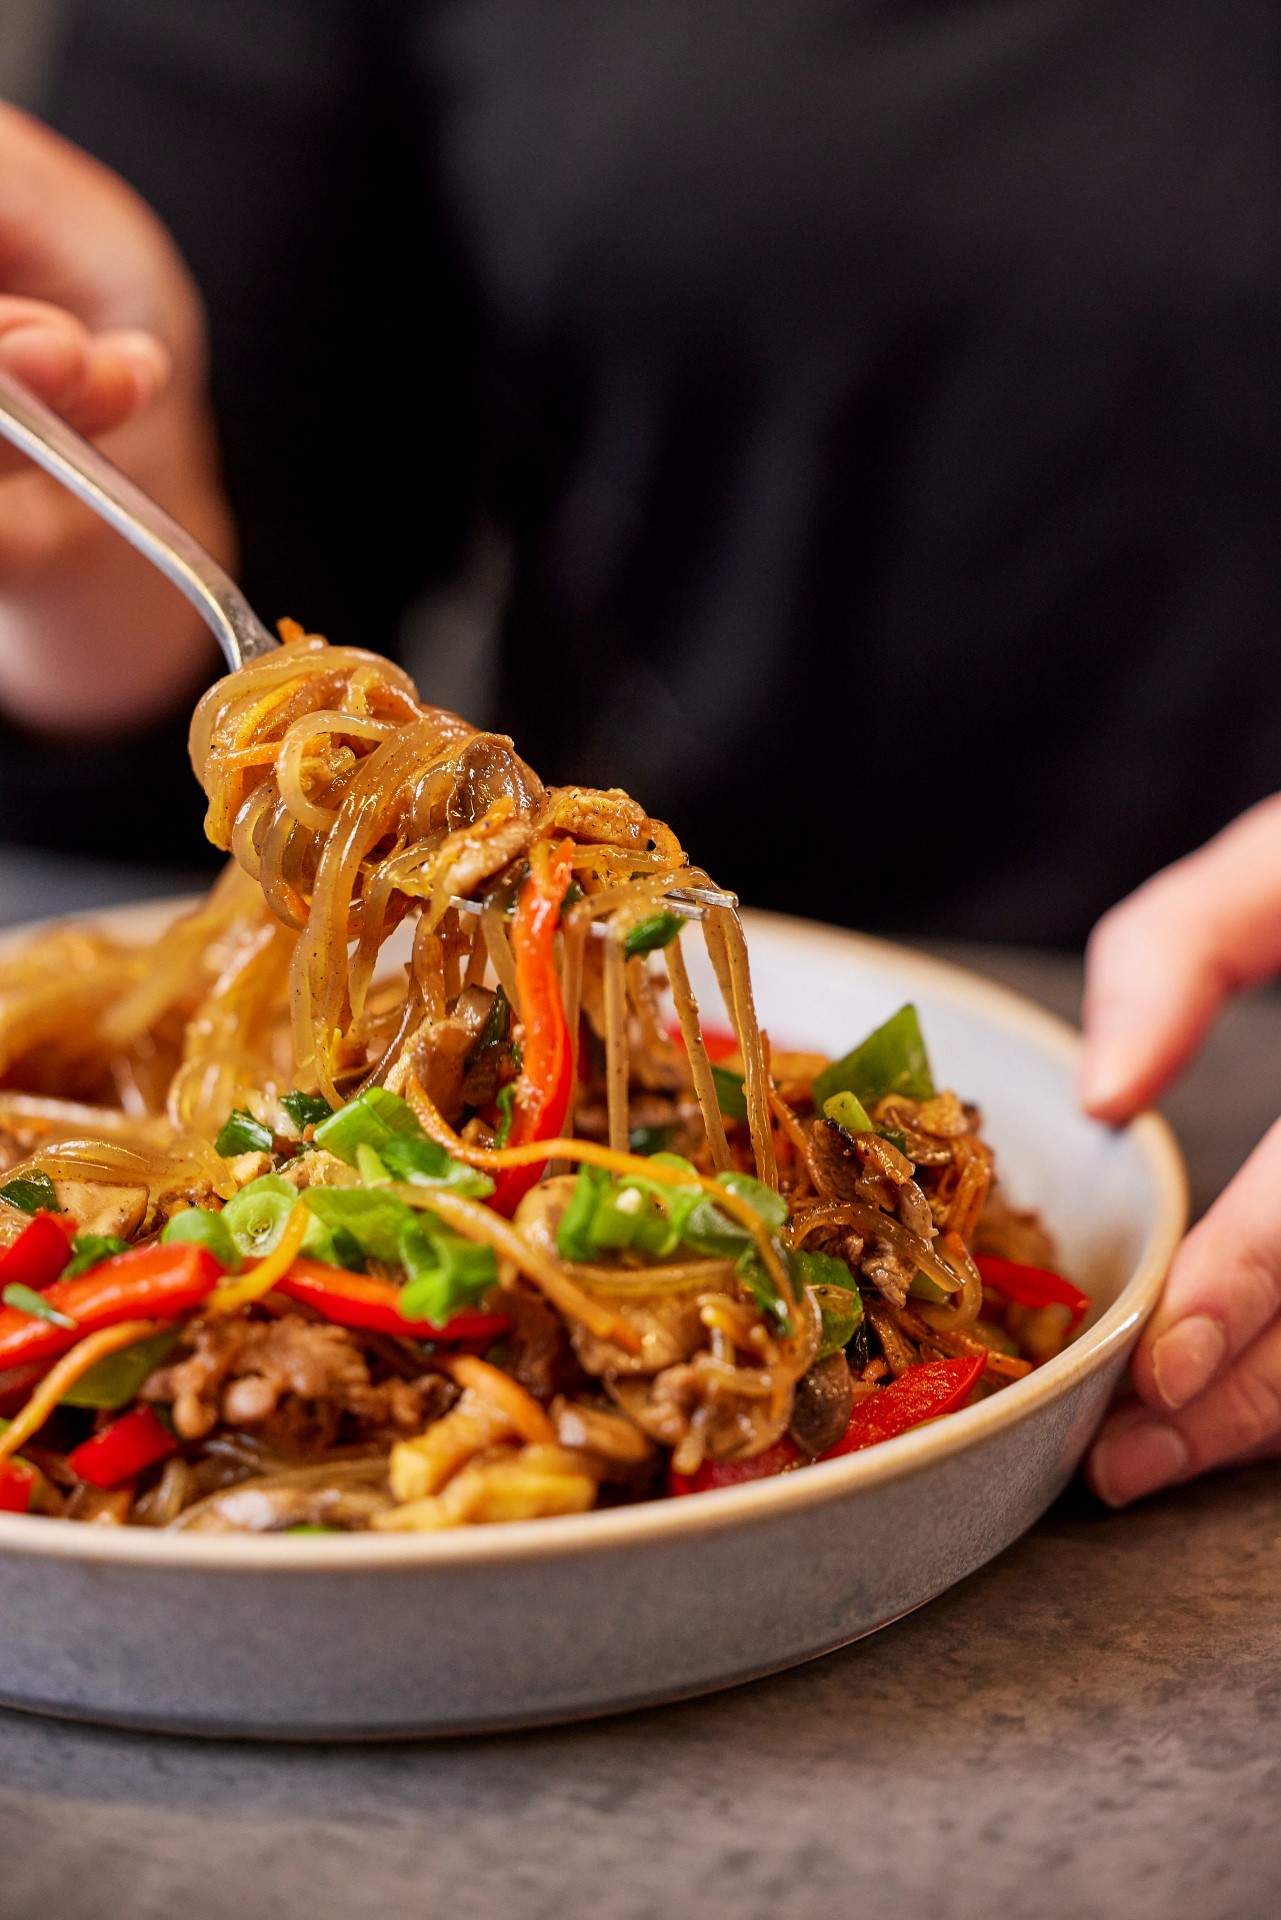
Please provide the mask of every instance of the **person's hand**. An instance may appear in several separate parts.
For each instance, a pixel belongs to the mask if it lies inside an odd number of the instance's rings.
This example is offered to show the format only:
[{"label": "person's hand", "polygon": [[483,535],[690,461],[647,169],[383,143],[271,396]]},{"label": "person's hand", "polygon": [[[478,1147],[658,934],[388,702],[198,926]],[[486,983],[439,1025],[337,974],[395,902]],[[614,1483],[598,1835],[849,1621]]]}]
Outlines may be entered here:
[{"label": "person's hand", "polygon": [[[1281,1122],[1273,1126],[1225,1191],[1185,1240],[1174,1261],[1161,1303],[1139,1342],[1133,1365],[1133,1397],[1113,1410],[1092,1450],[1088,1475],[1101,1497],[1116,1505],[1225,1463],[1281,1454]],[[1201,850],[1152,879],[1098,923],[1087,952],[1081,1097],[1088,1111],[1108,1121],[1121,1121],[1157,1096],[1196,1050],[1223,999],[1281,969],[1281,802],[1279,795],[1249,811]]]},{"label": "person's hand", "polygon": [[[176,248],[157,219],[120,179],[13,108],[0,104],[0,362],[106,451],[224,561],[231,558],[230,528],[221,493],[205,395],[205,344],[201,304]],[[191,696],[212,648],[199,619],[170,585],[71,495],[0,442],[0,711],[29,728],[66,733],[101,731],[149,719]]]}]

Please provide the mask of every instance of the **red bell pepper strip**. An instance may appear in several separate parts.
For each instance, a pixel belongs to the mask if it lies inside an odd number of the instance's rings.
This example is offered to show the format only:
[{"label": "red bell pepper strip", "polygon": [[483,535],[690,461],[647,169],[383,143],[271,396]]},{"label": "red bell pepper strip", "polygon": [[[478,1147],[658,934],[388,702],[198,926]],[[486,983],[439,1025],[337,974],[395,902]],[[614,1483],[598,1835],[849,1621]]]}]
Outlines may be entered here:
[{"label": "red bell pepper strip", "polygon": [[962,1407],[987,1365],[984,1356],[965,1356],[920,1363],[911,1367],[894,1382],[855,1404],[844,1436],[822,1457],[829,1460],[890,1439],[924,1422],[952,1412]]},{"label": "red bell pepper strip", "polygon": [[[701,1035],[710,1062],[716,1064],[739,1052],[739,1039],[730,1031],[714,1027],[701,1026]],[[667,1027],[668,1035],[675,1045],[682,1050],[684,1046],[683,1035],[678,1021],[670,1021]]]},{"label": "red bell pepper strip", "polygon": [[787,1435],[752,1458],[732,1461],[717,1461],[705,1460],[693,1475],[683,1475],[671,1470],[668,1477],[668,1493],[675,1496],[697,1493],[777,1475],[801,1463],[803,1456]]},{"label": "red bell pepper strip", "polygon": [[69,1261],[74,1224],[68,1216],[41,1211],[31,1219],[13,1243],[0,1254],[0,1290],[12,1284],[24,1285],[35,1290],[42,1290],[55,1281]]},{"label": "red bell pepper strip", "polygon": [[70,1328],[62,1328],[13,1308],[0,1309],[0,1370],[35,1361],[51,1361],[90,1332],[132,1318],[172,1319],[194,1308],[216,1287],[224,1271],[208,1249],[192,1243],[157,1243],[113,1257],[70,1280],[57,1280],[43,1290],[46,1301],[76,1323]]},{"label": "red bell pepper strip", "polygon": [[36,1482],[34,1471],[24,1462],[19,1459],[0,1461],[0,1511],[26,1513],[29,1509]]},{"label": "red bell pepper strip", "polygon": [[[557,1137],[562,1131],[572,1090],[572,1047],[555,962],[555,939],[562,905],[572,877],[572,842],[566,839],[550,850],[544,842],[533,848],[529,876],[523,884],[513,918],[511,941],[524,1037],[522,1070],[517,1085],[512,1129],[507,1144],[511,1147]],[[523,1196],[541,1177],[546,1162],[499,1171],[490,1205],[501,1214],[510,1218]]]},{"label": "red bell pepper strip", "polygon": [[276,1284],[275,1290],[311,1308],[332,1323],[351,1328],[422,1340],[458,1342],[491,1340],[500,1336],[511,1325],[507,1315],[463,1309],[442,1325],[405,1319],[398,1307],[399,1287],[377,1277],[358,1275],[311,1259],[300,1258]]},{"label": "red bell pepper strip", "polygon": [[1060,1276],[1048,1270],[1017,1263],[994,1255],[980,1254],[974,1257],[982,1281],[1017,1305],[1034,1308],[1060,1304],[1069,1310],[1073,1331],[1080,1324],[1091,1304],[1089,1296]]},{"label": "red bell pepper strip", "polygon": [[80,1479],[98,1488],[109,1489],[135,1478],[148,1467],[176,1452],[179,1444],[150,1407],[144,1406],[135,1409],[74,1449],[67,1457],[67,1463]]}]

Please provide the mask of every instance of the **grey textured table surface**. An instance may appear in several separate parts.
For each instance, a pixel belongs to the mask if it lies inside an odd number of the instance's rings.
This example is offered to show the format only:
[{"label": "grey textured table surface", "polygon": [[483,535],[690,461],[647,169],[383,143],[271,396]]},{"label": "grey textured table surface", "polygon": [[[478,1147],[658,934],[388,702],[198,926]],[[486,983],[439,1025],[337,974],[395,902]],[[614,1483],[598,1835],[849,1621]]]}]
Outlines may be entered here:
[{"label": "grey textured table surface", "polygon": [[[124,1735],[0,1713],[0,1919],[265,1920],[343,1916],[629,1920],[702,1914],[757,1920],[880,1912],[904,1920],[1108,1916],[1250,1920],[1280,1913],[1281,1534],[1276,1466],[1218,1477],[1114,1516],[1076,1488],[1017,1546],[937,1602],[875,1638],[791,1674],[699,1702],[582,1727],[435,1745],[281,1749]],[[1168,1109],[1184,1142],[1202,1206],[1281,1107],[1281,1001],[1263,995],[1233,1011]],[[137,876],[0,860],[0,918],[11,920],[149,890]],[[1075,1005],[1080,969],[1049,955],[955,953],[1067,1014]]]}]

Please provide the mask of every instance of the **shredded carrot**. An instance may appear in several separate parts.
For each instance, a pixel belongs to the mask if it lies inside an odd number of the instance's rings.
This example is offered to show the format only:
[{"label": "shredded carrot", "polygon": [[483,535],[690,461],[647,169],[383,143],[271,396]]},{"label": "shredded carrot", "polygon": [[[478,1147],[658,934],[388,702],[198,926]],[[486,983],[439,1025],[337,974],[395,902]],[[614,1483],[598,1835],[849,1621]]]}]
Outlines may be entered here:
[{"label": "shredded carrot", "polygon": [[471,1355],[439,1356],[437,1362],[460,1386],[470,1389],[504,1415],[523,1440],[534,1445],[555,1443],[555,1431],[546,1413],[529,1392],[509,1375],[487,1361]]},{"label": "shredded carrot", "polygon": [[300,1198],[290,1213],[280,1238],[275,1247],[246,1273],[218,1287],[208,1298],[206,1310],[213,1313],[229,1313],[253,1302],[265,1295],[289,1269],[298,1254],[309,1223],[309,1211]]},{"label": "shredded carrot", "polygon": [[142,1340],[157,1331],[162,1323],[152,1320],[124,1321],[89,1334],[56,1362],[0,1436],[0,1461],[14,1453],[47,1421],[68,1389],[99,1360],[114,1351]]}]

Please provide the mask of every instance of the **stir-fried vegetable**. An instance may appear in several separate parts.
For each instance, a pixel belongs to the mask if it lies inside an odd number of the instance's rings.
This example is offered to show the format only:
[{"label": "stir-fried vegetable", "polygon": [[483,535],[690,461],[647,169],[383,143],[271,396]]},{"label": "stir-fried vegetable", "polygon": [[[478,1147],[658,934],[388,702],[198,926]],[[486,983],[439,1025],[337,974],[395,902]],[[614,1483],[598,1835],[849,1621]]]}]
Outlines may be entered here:
[{"label": "stir-fried vegetable", "polygon": [[127,1406],[149,1376],[172,1351],[178,1338],[178,1328],[170,1326],[148,1337],[105,1356],[68,1387],[61,1397],[61,1404],[77,1407],[110,1410]]},{"label": "stir-fried vegetable", "polygon": [[55,1357],[73,1345],[78,1335],[140,1317],[169,1319],[188,1312],[211,1294],[223,1272],[217,1261],[203,1247],[153,1244],[116,1256],[88,1272],[69,1280],[56,1280],[44,1290],[44,1299],[73,1323],[71,1327],[55,1326],[12,1308],[0,1309],[0,1369]]},{"label": "stir-fried vegetable", "polygon": [[[540,841],[531,858],[529,874],[521,890],[512,924],[512,950],[524,1038],[522,1062],[508,1144],[518,1145],[555,1138],[562,1130],[572,1090],[572,1048],[555,960],[555,939],[561,909],[572,875],[572,844],[566,840],[554,848]],[[543,1169],[536,1161],[531,1166],[504,1170],[495,1188],[492,1203],[497,1212],[510,1216]]]},{"label": "stir-fried vegetable", "polygon": [[899,1094],[921,1102],[932,1098],[936,1090],[916,1008],[910,1002],[901,1008],[854,1049],[818,1074],[813,1083],[813,1100],[821,1110],[834,1095],[851,1092],[866,1110],[888,1094]]},{"label": "stir-fried vegetable", "polygon": [[[1004,1204],[976,1109],[935,1085],[914,1007],[905,1006],[837,1062],[761,1033],[739,915],[664,825],[619,790],[547,789],[506,740],[424,705],[398,668],[290,631],[289,644],[212,689],[193,724],[192,756],[208,791],[210,835],[235,856],[208,903],[144,948],[78,928],[0,966],[0,1048],[6,1088],[57,1086],[60,1098],[13,1091],[4,1142],[21,1152],[0,1192],[0,1404],[15,1417],[0,1434],[0,1507],[150,1525],[421,1529],[581,1512],[591,1505],[734,1485],[877,1443],[1019,1377],[1052,1355],[1084,1308],[1036,1224]],[[705,1021],[687,951],[701,938],[726,1027]],[[396,928],[409,937],[392,973],[378,971]],[[701,893],[702,918],[688,925],[674,906]]]},{"label": "stir-fried vegetable", "polygon": [[271,1131],[246,1110],[239,1109],[232,1112],[218,1133],[214,1142],[216,1151],[225,1156],[234,1156],[249,1152],[270,1152],[273,1142]]},{"label": "stir-fried vegetable", "polygon": [[408,1319],[401,1309],[401,1288],[377,1278],[346,1273],[312,1260],[299,1258],[277,1284],[278,1291],[341,1326],[417,1340],[457,1342],[482,1342],[498,1338],[510,1325],[507,1316],[500,1312],[462,1311],[454,1314],[441,1325],[427,1319]]},{"label": "stir-fried vegetable", "polygon": [[135,1478],[147,1468],[177,1451],[177,1441],[150,1407],[141,1407],[132,1411],[73,1450],[67,1457],[67,1464],[82,1481],[99,1488],[109,1489]]},{"label": "stir-fried vegetable", "polygon": [[63,1269],[61,1277],[71,1278],[100,1264],[107,1259],[129,1250],[129,1242],[115,1234],[88,1233],[75,1235],[71,1244],[71,1259]]},{"label": "stir-fried vegetable", "polygon": [[1078,1325],[1090,1307],[1090,1297],[1057,1274],[1044,1269],[1021,1264],[989,1254],[977,1254],[975,1263],[984,1283],[1022,1307],[1039,1308],[1052,1305],[1066,1307],[1073,1325]]},{"label": "stir-fried vegetable", "polygon": [[309,1127],[319,1126],[332,1112],[329,1101],[319,1094],[293,1089],[281,1095],[281,1105],[301,1135]]},{"label": "stir-fried vegetable", "polygon": [[36,1484],[36,1474],[29,1464],[19,1458],[0,1461],[0,1512],[25,1513],[29,1510]]},{"label": "stir-fried vegetable", "polygon": [[12,1179],[0,1186],[0,1198],[22,1211],[32,1214],[61,1212],[53,1181],[48,1173],[38,1169]]},{"label": "stir-fried vegetable", "polygon": [[984,1371],[986,1361],[979,1356],[929,1361],[912,1367],[890,1385],[855,1404],[847,1431],[828,1457],[836,1457],[892,1438],[932,1419],[938,1418],[963,1407]]},{"label": "stir-fried vegetable", "polygon": [[63,1328],[74,1328],[76,1322],[60,1310],[41,1294],[30,1287],[18,1282],[14,1282],[4,1287],[0,1300],[5,1306]]},{"label": "stir-fried vegetable", "polygon": [[65,1217],[39,1211],[11,1245],[0,1253],[0,1288],[15,1285],[39,1289],[46,1287],[64,1271],[71,1254],[71,1233]]}]

